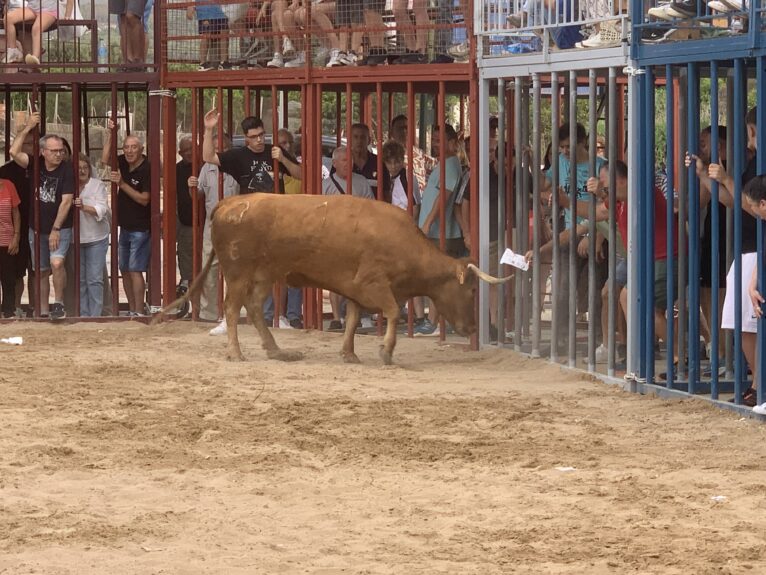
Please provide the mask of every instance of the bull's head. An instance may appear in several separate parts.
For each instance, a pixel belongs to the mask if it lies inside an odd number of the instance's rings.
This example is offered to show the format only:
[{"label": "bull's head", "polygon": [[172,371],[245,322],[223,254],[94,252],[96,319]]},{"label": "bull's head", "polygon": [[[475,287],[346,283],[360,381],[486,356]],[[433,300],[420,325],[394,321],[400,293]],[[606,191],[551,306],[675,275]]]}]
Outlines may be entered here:
[{"label": "bull's head", "polygon": [[438,296],[434,296],[437,309],[442,313],[459,334],[467,337],[476,332],[476,322],[474,307],[476,286],[475,277],[491,284],[502,284],[513,278],[513,274],[503,278],[497,278],[484,272],[467,258],[459,260],[455,270],[455,275],[448,281],[444,282]]}]

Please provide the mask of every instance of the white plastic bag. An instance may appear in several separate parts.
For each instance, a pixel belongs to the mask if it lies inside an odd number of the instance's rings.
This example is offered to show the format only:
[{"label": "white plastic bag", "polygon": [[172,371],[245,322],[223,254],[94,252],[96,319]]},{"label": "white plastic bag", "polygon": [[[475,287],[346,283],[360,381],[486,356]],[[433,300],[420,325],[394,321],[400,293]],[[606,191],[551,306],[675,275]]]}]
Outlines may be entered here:
[{"label": "white plastic bag", "polygon": [[[76,38],[80,38],[88,31],[88,27],[84,25],[75,25],[77,26],[66,25],[58,28],[58,38],[62,41],[72,41]],[[72,0],[74,4],[73,14],[67,19],[80,21],[85,20],[80,9],[78,0]],[[62,2],[59,2],[59,14],[64,15],[66,11],[66,1]]]}]

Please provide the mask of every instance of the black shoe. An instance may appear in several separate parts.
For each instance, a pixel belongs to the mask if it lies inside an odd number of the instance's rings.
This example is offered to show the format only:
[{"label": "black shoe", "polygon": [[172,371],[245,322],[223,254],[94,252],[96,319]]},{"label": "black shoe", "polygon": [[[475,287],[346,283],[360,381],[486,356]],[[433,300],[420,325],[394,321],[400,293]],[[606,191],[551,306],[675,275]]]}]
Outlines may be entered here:
[{"label": "black shoe", "polygon": [[363,65],[374,66],[386,63],[388,60],[388,54],[387,50],[379,48],[371,48],[367,57],[359,64]]},{"label": "black shoe", "polygon": [[396,59],[397,60],[391,63],[396,64],[420,64],[427,63],[427,58],[424,54],[417,52],[412,52],[408,51]]},{"label": "black shoe", "polygon": [[331,320],[328,329],[328,331],[341,331],[344,329],[340,320]]},{"label": "black shoe", "polygon": [[290,326],[294,329],[304,329],[304,327],[303,323],[300,318],[296,318],[289,321]]},{"label": "black shoe", "polygon": [[697,4],[696,0],[686,0],[680,2],[674,1],[670,3],[670,7],[672,10],[671,15],[674,11],[679,17],[688,18],[693,18],[697,16]]},{"label": "black shoe", "polygon": [[50,306],[49,314],[51,320],[61,320],[66,318],[66,312],[63,303],[55,303]]},{"label": "black shoe", "polygon": [[454,58],[446,54],[438,54],[429,62],[432,64],[449,64],[454,63]]}]

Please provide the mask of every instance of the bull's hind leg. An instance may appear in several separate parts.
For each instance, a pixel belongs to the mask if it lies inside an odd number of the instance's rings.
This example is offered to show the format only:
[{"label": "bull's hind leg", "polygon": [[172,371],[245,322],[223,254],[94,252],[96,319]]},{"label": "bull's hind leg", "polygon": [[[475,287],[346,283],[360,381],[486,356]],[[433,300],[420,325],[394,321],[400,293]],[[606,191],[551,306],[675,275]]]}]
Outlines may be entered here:
[{"label": "bull's hind leg", "polygon": [[227,359],[234,361],[244,361],[244,357],[242,353],[238,339],[238,325],[241,308],[245,302],[248,289],[247,284],[242,280],[229,282],[227,286],[227,291],[224,304],[228,338]]},{"label": "bull's hind leg", "polygon": [[266,352],[268,358],[284,361],[296,361],[303,358],[303,354],[297,351],[282,350],[278,346],[263,317],[263,306],[264,302],[271,290],[273,284],[266,282],[258,282],[254,286],[246,305],[249,318],[257,330],[261,338],[263,348]]},{"label": "bull's hind leg", "polygon": [[347,300],[346,309],[346,325],[344,334],[342,350],[341,354],[345,363],[361,363],[354,350],[354,341],[355,333],[360,314],[360,309],[358,304],[351,300]]},{"label": "bull's hind leg", "polygon": [[399,313],[399,306],[393,301],[393,305],[386,308],[382,313],[387,320],[387,325],[384,337],[383,344],[380,349],[380,355],[385,365],[392,365],[392,360],[393,352],[396,342],[396,330]]}]

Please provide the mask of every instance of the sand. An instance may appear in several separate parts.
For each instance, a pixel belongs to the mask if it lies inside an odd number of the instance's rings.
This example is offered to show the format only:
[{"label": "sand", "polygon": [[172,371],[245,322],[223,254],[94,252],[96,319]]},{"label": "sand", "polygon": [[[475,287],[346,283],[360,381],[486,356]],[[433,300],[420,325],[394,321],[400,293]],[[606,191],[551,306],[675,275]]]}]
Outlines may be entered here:
[{"label": "sand", "polygon": [[241,328],[245,363],[224,361],[224,340],[207,336],[208,325],[179,322],[152,327],[139,324],[2,325],[0,337],[24,336],[22,347],[0,346],[0,574],[83,574],[476,573],[611,573],[717,574],[766,572],[765,426],[697,400],[668,400],[630,394],[616,387],[502,349],[468,353],[463,346],[439,346],[431,339],[400,340],[393,367],[380,365],[377,336],[357,338],[361,366],[340,363],[338,334],[281,330],[276,335],[279,344],[306,352],[306,360],[291,364],[266,360],[252,326]]}]

